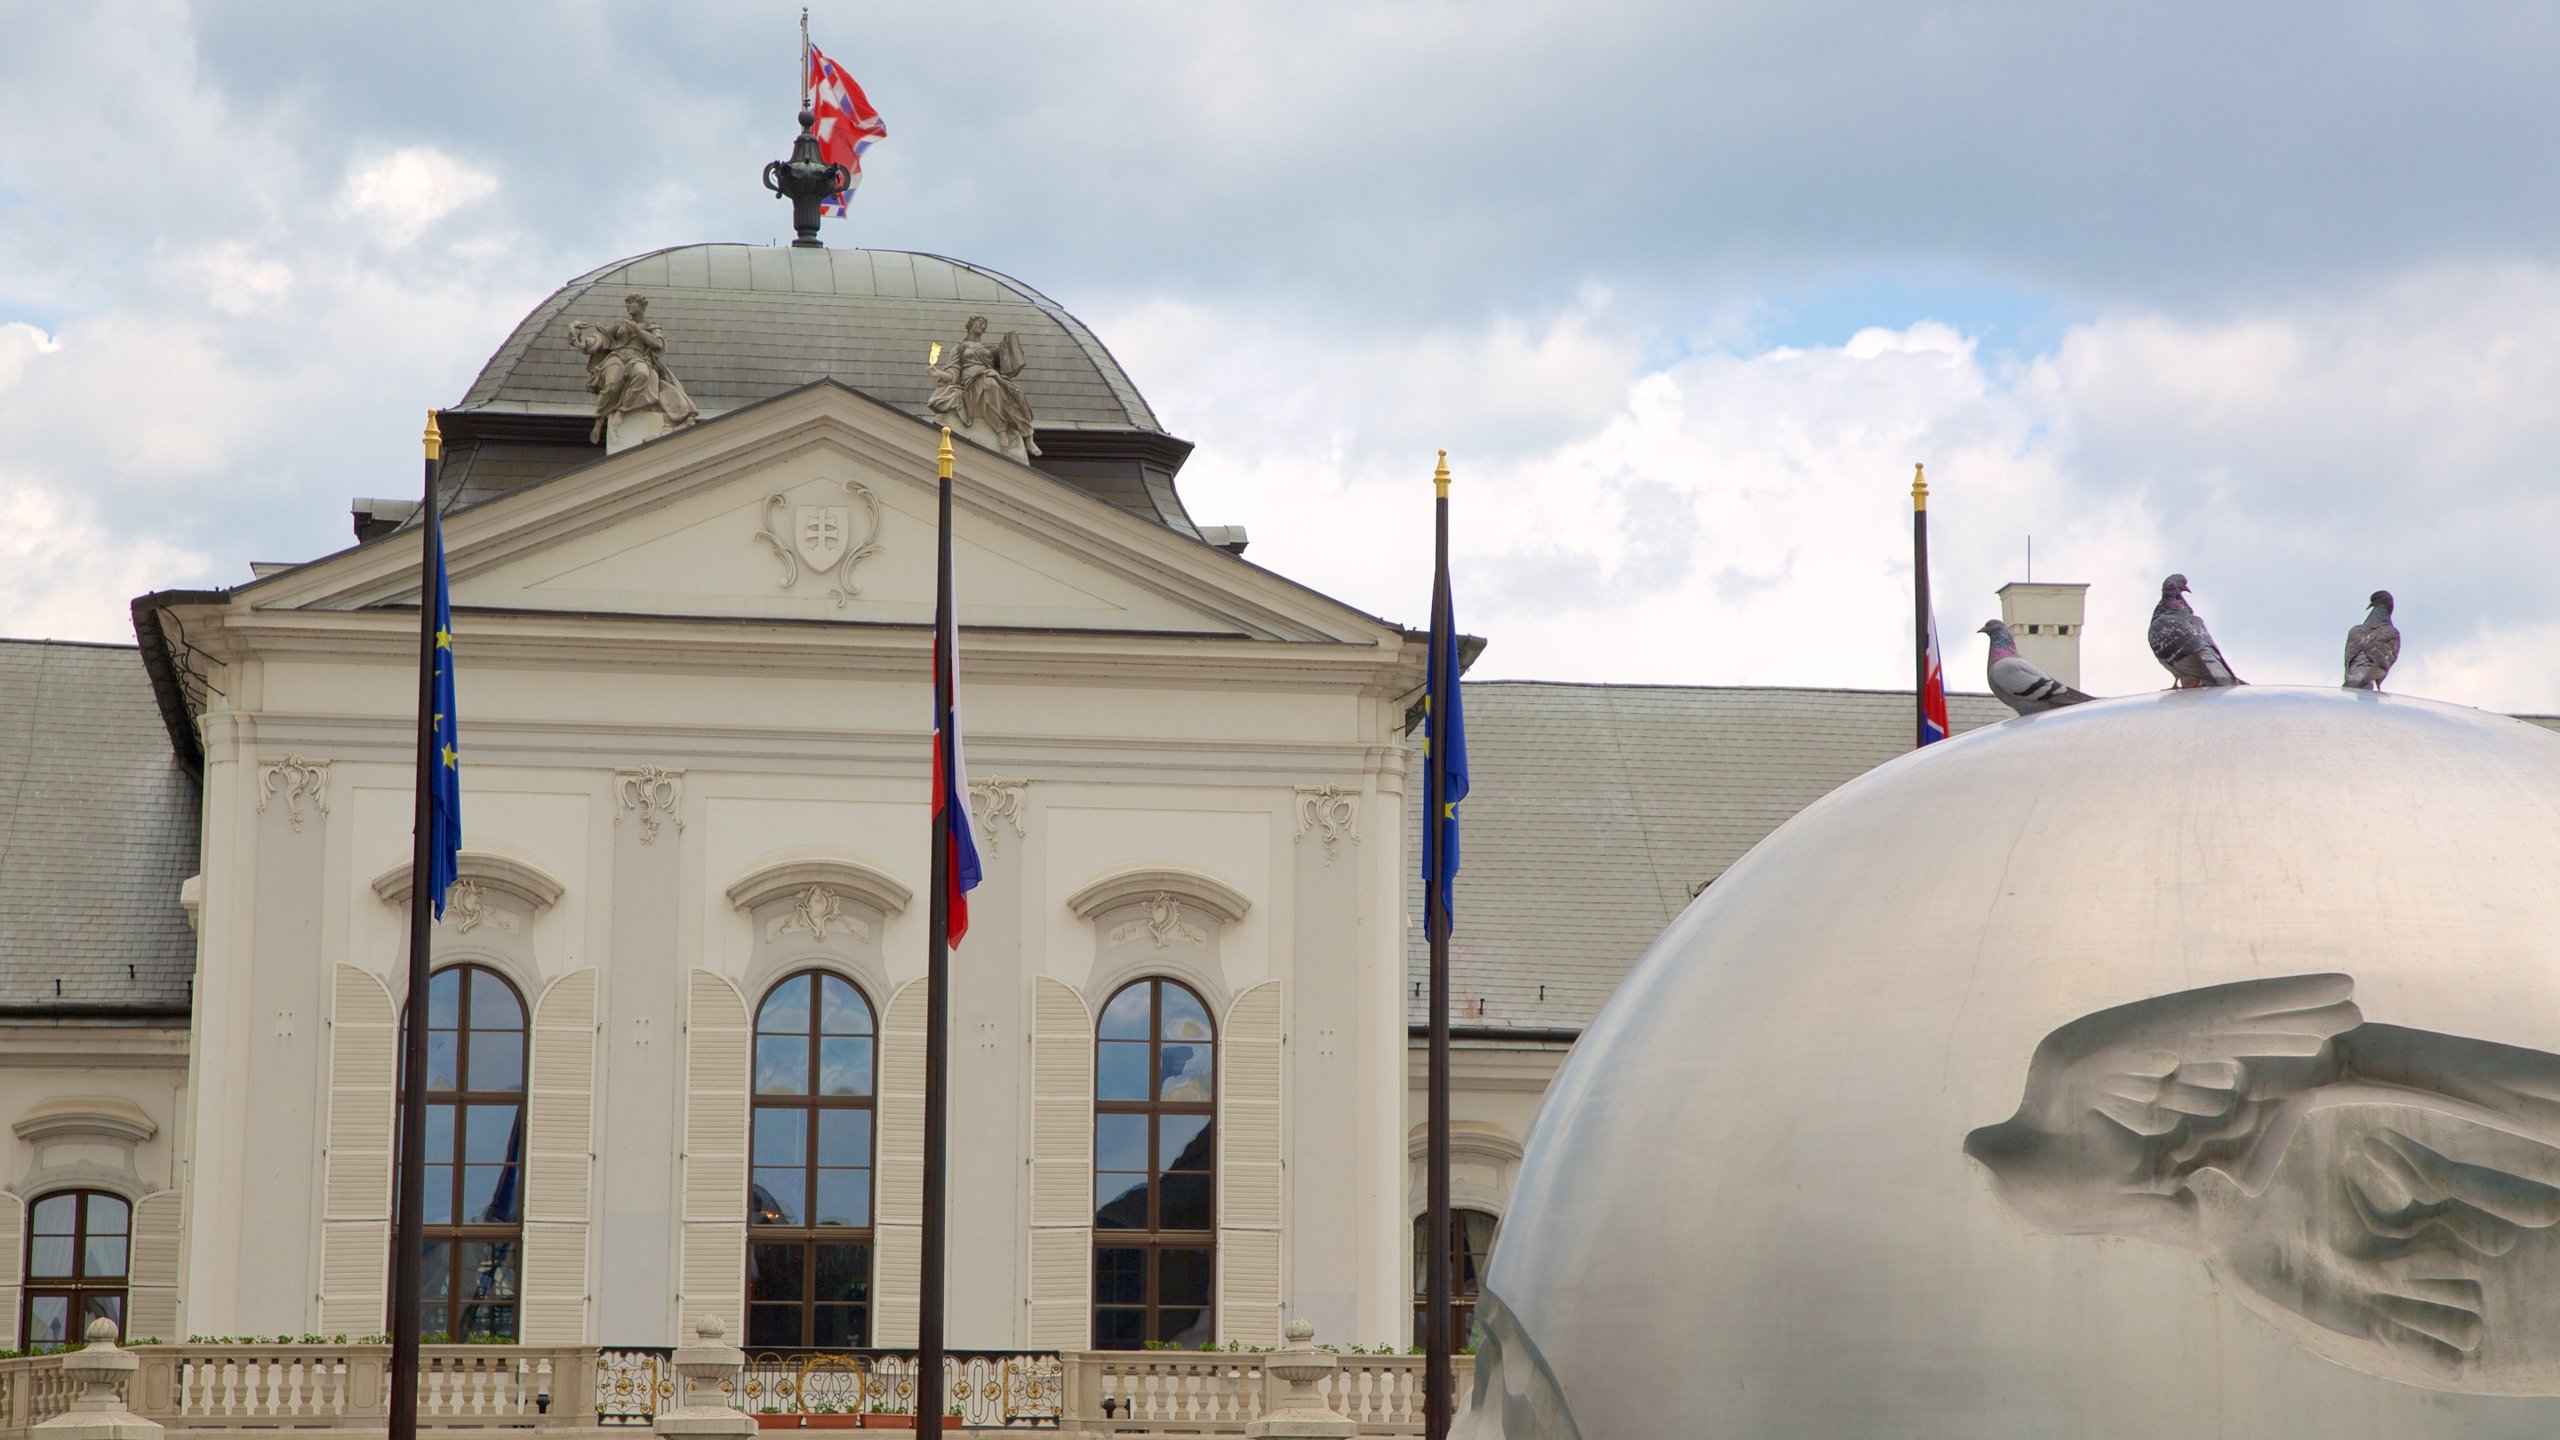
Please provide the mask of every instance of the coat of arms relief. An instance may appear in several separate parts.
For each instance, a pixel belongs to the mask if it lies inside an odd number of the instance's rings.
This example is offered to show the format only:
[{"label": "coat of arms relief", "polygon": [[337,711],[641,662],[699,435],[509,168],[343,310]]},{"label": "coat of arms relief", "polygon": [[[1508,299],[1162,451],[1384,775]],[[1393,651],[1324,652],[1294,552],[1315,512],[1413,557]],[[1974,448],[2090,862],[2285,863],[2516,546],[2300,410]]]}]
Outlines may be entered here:
[{"label": "coat of arms relief", "polygon": [[874,494],[858,482],[841,481],[849,503],[797,503],[793,496],[779,492],[768,497],[765,508],[766,526],[753,536],[773,551],[784,567],[780,588],[793,589],[804,572],[831,579],[829,595],[839,609],[862,590],[853,575],[860,562],[879,551],[880,508]]}]

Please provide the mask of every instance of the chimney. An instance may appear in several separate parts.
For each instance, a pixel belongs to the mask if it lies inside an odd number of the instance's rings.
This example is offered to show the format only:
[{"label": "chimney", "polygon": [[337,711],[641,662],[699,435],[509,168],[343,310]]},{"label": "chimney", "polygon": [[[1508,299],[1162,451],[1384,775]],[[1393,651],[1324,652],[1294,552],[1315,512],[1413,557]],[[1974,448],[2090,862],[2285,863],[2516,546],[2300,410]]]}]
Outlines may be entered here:
[{"label": "chimney", "polygon": [[2016,640],[2021,656],[2068,686],[2081,689],[2080,650],[2085,611],[2086,583],[2011,582],[1998,590],[2003,620]]}]

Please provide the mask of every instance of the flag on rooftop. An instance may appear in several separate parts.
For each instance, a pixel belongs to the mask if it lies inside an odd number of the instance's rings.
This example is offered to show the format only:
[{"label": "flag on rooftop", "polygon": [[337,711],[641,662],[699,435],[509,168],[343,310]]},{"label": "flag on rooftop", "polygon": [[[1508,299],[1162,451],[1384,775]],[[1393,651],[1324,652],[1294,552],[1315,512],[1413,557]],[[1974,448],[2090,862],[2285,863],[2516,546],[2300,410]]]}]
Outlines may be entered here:
[{"label": "flag on rooftop", "polygon": [[850,197],[862,180],[862,156],[872,143],[888,134],[884,119],[868,99],[860,84],[838,63],[812,44],[807,47],[808,65],[807,84],[822,160],[843,165],[850,177],[845,189],[823,203],[821,213],[839,217],[847,215]]}]

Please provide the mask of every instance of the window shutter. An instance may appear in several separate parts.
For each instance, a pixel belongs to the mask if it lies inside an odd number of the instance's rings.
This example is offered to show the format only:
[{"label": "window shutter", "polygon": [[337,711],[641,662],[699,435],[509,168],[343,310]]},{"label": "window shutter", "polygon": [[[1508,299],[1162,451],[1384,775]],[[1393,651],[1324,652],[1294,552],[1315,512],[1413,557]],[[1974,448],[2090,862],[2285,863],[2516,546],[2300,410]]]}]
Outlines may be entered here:
[{"label": "window shutter", "polygon": [[372,1334],[386,1327],[392,1149],[396,1100],[397,1013],[384,982],[353,965],[335,966],[321,1252],[320,1332]]},{"label": "window shutter", "polygon": [[885,1012],[881,1035],[875,1211],[873,1345],[885,1347],[914,1346],[917,1336],[921,1253],[923,1121],[927,1006],[926,981],[916,979],[898,990]]},{"label": "window shutter", "polygon": [[133,1209],[125,1340],[172,1340],[183,1338],[178,1332],[177,1298],[183,1197],[180,1191],[164,1190],[139,1199]]},{"label": "window shutter", "polygon": [[1218,1339],[1276,1346],[1281,1340],[1282,1064],[1283,1021],[1279,980],[1251,987],[1231,1005],[1222,1034],[1218,1174]]},{"label": "window shutter", "polygon": [[690,1335],[695,1322],[706,1314],[723,1320],[729,1335],[743,1335],[747,1191],[746,1150],[748,1133],[749,1021],[744,999],[724,977],[696,968],[689,977],[679,1313],[679,1334]]},{"label": "window shutter", "polygon": [[592,967],[571,973],[551,985],[538,1003],[533,1029],[527,1125],[521,1340],[527,1344],[578,1344],[586,1341],[592,1158],[592,1123],[598,976]]},{"label": "window shutter", "polygon": [[23,1200],[16,1195],[0,1191],[0,1349],[18,1348],[24,1260],[23,1245],[26,1223]]},{"label": "window shutter", "polygon": [[1031,1222],[1028,1284],[1029,1346],[1035,1349],[1080,1349],[1090,1345],[1093,1189],[1092,1155],[1094,1034],[1091,1012],[1073,987],[1042,975],[1034,980],[1032,1053]]}]

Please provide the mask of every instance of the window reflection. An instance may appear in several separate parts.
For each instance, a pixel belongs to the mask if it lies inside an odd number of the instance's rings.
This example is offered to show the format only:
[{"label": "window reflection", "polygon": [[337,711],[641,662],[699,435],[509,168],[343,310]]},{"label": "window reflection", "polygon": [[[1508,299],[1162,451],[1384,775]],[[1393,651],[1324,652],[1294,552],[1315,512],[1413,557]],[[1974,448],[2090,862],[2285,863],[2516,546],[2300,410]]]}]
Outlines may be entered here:
[{"label": "window reflection", "polygon": [[130,1247],[130,1206],[122,1197],[101,1191],[68,1191],[42,1197],[29,1208],[20,1344],[27,1349],[81,1343],[89,1321],[103,1317],[123,1325]]},{"label": "window reflection", "polygon": [[1197,1345],[1209,1339],[1214,1326],[1214,1263],[1215,1043],[1208,1008],[1196,993],[1171,980],[1147,979],[1122,988],[1103,1008],[1096,1028],[1093,1343],[1100,1348],[1139,1348],[1149,1343]]},{"label": "window reflection", "polygon": [[757,1011],[754,1040],[754,1088],[748,1216],[752,1232],[747,1280],[748,1342],[755,1345],[844,1347],[868,1344],[874,1154],[873,1102],[877,1062],[874,1014],[859,990],[839,976],[813,971],[791,975],[770,988]]},{"label": "window reflection", "polygon": [[517,1332],[517,1287],[524,1166],[525,1084],[528,1039],[526,1006],[511,982],[487,967],[462,963],[439,970],[430,978],[426,1126],[422,1333],[436,1343],[512,1340]]}]

